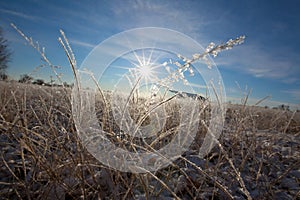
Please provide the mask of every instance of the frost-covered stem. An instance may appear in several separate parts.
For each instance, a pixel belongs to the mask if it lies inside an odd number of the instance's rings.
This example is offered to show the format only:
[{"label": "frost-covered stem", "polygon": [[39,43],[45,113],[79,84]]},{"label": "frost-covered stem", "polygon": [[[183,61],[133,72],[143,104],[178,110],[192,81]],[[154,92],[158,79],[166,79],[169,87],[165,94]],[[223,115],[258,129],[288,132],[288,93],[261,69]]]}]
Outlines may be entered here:
[{"label": "frost-covered stem", "polygon": [[225,158],[229,163],[232,169],[233,169],[236,176],[236,178],[242,188],[242,190],[241,191],[246,195],[248,200],[252,200],[252,198],[247,188],[246,187],[242,177],[240,173],[233,163],[232,159],[230,159],[227,153],[220,142],[216,139],[215,135],[209,128],[203,120],[202,119],[202,123],[205,127],[209,133],[212,137],[213,141],[216,142],[216,143],[221,151],[225,157]]},{"label": "frost-covered stem", "polygon": [[[67,48],[63,40],[59,37],[58,40],[62,46],[65,52],[72,69],[76,83],[78,91],[79,93],[80,86],[79,82],[79,78],[77,74],[76,63],[75,58],[73,52],[71,55],[69,51],[71,48],[68,42],[67,43],[69,50]],[[65,37],[65,34],[64,37],[65,41],[67,41]]]},{"label": "frost-covered stem", "polygon": [[130,93],[126,101],[124,108],[122,112],[121,119],[121,123],[120,127],[122,127],[123,123],[124,116],[128,105],[131,97],[133,96],[133,94],[135,91],[137,87],[140,82],[142,77],[140,76],[137,80],[135,84],[130,92]]},{"label": "frost-covered stem", "polygon": [[[206,56],[211,55],[215,57],[222,51],[232,49],[234,45],[235,46],[243,43],[245,39],[245,36],[241,36],[237,38],[233,40],[233,39],[228,40],[225,44],[215,45],[214,43],[210,43],[203,53],[201,54],[194,54],[192,58],[190,59],[187,58],[181,55],[176,55],[179,56],[177,57],[181,59],[185,62],[182,66],[180,63],[176,62],[174,64],[178,66],[178,69],[169,74],[168,76],[160,81],[160,85],[163,85],[163,83],[167,82],[172,79],[179,74],[179,78],[183,80],[184,80],[184,78],[183,73],[189,69],[191,64],[196,61],[199,60],[204,60],[209,68],[211,68],[211,64]],[[189,73],[193,74],[193,72],[191,68]]]},{"label": "frost-covered stem", "polygon": [[72,64],[75,68],[77,65],[75,57],[71,47],[67,38],[65,34],[61,29],[60,32],[65,42],[67,47],[68,47],[68,52],[70,59],[71,57]]},{"label": "frost-covered stem", "polygon": [[21,30],[17,28],[17,26],[12,23],[11,22],[11,26],[26,40],[30,46],[31,46],[35,49],[36,49],[39,54],[40,54],[42,58],[50,67],[59,81],[62,83],[63,83],[59,75],[55,69],[58,66],[55,66],[50,62],[45,53],[45,48],[40,49],[39,43],[38,42],[34,42],[32,38],[27,37]]},{"label": "frost-covered stem", "polygon": [[226,188],[225,186],[224,186],[217,180],[212,176],[211,176],[206,172],[199,166],[198,166],[194,163],[182,156],[180,156],[181,159],[188,163],[203,174],[205,176],[211,180],[216,184],[216,188],[217,187],[225,193],[229,199],[234,199],[234,198]]}]

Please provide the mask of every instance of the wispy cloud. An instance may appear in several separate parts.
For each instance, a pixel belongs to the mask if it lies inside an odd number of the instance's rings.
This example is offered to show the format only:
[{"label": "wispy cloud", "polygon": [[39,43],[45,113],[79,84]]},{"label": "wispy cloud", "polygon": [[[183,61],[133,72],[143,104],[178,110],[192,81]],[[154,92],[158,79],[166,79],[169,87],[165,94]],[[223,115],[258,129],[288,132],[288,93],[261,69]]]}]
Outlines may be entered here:
[{"label": "wispy cloud", "polygon": [[208,89],[208,86],[206,85],[199,84],[193,83],[189,83],[189,86],[201,89]]},{"label": "wispy cloud", "polygon": [[244,91],[243,91],[237,87],[231,87],[233,86],[229,87],[226,87],[226,91],[227,95],[237,95],[238,94],[239,95],[244,93]]},{"label": "wispy cloud", "polygon": [[284,57],[278,52],[274,50],[271,52],[264,50],[258,45],[246,45],[246,44],[236,48],[230,51],[230,56],[227,56],[215,59],[218,66],[228,68],[247,73],[255,77],[260,78],[267,78],[272,79],[279,80],[286,83],[293,83],[299,80],[297,77],[300,71],[298,62],[294,55],[290,54]]},{"label": "wispy cloud", "polygon": [[36,16],[29,15],[24,13],[12,10],[6,9],[4,9],[0,8],[0,12],[7,13],[7,14],[16,16],[24,19],[33,20],[39,20],[40,18]]},{"label": "wispy cloud", "polygon": [[77,40],[70,40],[70,43],[76,45],[88,48],[94,48],[96,45],[90,43]]},{"label": "wispy cloud", "polygon": [[291,89],[289,90],[285,90],[281,92],[291,95],[294,99],[295,99],[300,101],[300,89]]},{"label": "wispy cloud", "polygon": [[116,19],[120,19],[115,22],[120,26],[125,29],[136,27],[141,27],[150,26],[170,28],[175,30],[180,31],[188,35],[193,37],[199,36],[199,30],[205,25],[209,24],[212,19],[209,20],[204,17],[207,17],[202,9],[201,10],[197,9],[198,4],[197,2],[197,6],[192,7],[194,3],[190,2],[187,4],[183,4],[177,1],[146,1],[139,0],[135,1],[131,1],[129,2],[121,1],[117,4],[113,4],[111,9]]}]

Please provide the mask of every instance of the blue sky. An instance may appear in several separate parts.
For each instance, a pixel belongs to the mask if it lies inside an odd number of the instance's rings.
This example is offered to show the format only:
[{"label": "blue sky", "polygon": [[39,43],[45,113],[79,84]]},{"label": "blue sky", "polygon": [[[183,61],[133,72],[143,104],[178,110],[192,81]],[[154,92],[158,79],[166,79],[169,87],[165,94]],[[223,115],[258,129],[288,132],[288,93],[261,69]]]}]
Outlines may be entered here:
[{"label": "blue sky", "polygon": [[[0,24],[4,31],[5,37],[9,40],[13,55],[8,71],[9,75],[18,78],[22,74],[33,72],[35,68],[43,64],[40,57],[9,24],[14,23],[25,33],[46,48],[46,54],[53,64],[61,67],[58,71],[63,74],[63,80],[72,81],[71,71],[63,50],[58,42],[59,30],[63,29],[69,39],[79,66],[94,47],[106,39],[113,35],[129,29],[143,27],[160,27],[167,28],[181,32],[191,37],[205,47],[211,42],[218,43],[225,42],[231,38],[235,38],[241,35],[246,35],[246,40],[244,44],[229,51],[223,52],[214,60],[220,70],[226,89],[228,101],[238,102],[246,88],[252,89],[250,104],[268,95],[273,97],[267,102],[271,107],[283,103],[287,103],[291,105],[299,105],[300,101],[300,16],[299,12],[300,2],[296,0],[279,0],[267,1],[253,0],[249,1],[233,0],[215,0],[190,1],[162,0],[144,1],[140,0],[82,1],[61,0],[57,1],[31,0],[16,0],[10,1],[6,0],[0,2]],[[51,70],[45,67],[32,74],[38,78],[50,79]]]}]

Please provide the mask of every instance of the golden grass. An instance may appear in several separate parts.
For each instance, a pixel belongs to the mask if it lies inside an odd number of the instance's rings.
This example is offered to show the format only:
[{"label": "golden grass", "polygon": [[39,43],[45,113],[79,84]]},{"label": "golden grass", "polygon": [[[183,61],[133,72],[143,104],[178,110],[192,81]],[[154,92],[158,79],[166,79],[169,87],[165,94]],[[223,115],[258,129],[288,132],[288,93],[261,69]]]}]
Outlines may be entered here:
[{"label": "golden grass", "polygon": [[0,82],[1,97],[0,110],[0,144],[1,150],[0,167],[1,171],[0,188],[1,198],[6,199],[105,199],[178,198],[182,199],[243,198],[270,198],[280,195],[296,199],[299,194],[300,138],[299,129],[300,125],[299,112],[286,111],[247,106],[230,105],[226,117],[224,132],[220,139],[220,143],[203,159],[198,158],[196,152],[199,140],[194,142],[190,149],[170,166],[153,173],[140,174],[124,173],[105,167],[89,154],[83,146],[77,135],[72,118],[71,107],[69,100],[71,90],[55,87],[39,86],[26,84]]}]

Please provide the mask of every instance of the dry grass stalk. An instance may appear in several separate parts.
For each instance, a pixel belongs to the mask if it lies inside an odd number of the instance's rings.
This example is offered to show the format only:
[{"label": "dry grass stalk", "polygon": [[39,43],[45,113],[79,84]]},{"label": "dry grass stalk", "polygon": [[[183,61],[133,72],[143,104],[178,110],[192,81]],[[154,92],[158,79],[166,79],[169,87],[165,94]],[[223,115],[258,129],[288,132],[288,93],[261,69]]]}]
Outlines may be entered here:
[{"label": "dry grass stalk", "polygon": [[[250,92],[246,94],[242,106],[230,105],[225,117],[224,135],[217,141],[218,146],[203,158],[199,160],[197,149],[192,147],[169,166],[154,172],[147,171],[143,174],[124,173],[105,167],[88,153],[77,134],[73,120],[70,102],[71,91],[66,88],[26,85],[15,83],[8,83],[0,82],[0,146],[1,150],[0,175],[0,196],[9,199],[49,199],[53,198],[64,199],[137,199],[141,198],[150,199],[154,198],[201,199],[225,198],[232,199],[239,197],[251,199],[256,199],[268,197],[273,198],[283,190],[285,197],[297,199],[299,195],[299,186],[292,185],[300,179],[296,172],[299,167],[300,150],[299,145],[300,119],[299,112],[293,112],[268,109],[247,105]],[[114,121],[110,117],[110,106],[106,99],[106,95],[91,74],[104,105],[101,120],[107,123],[107,129],[110,133],[111,141],[117,141],[116,136],[117,130],[114,125]],[[162,134],[158,140],[153,140],[149,143],[135,143],[132,138],[122,140],[125,144],[130,143],[132,150],[157,151],[154,147],[164,139],[172,138],[172,134]],[[194,54],[193,59],[205,59],[207,55],[217,55],[221,50],[229,48],[241,42],[243,38],[228,41],[225,45],[210,45],[203,55]],[[75,56],[65,35],[61,30],[62,36],[59,40],[68,58],[76,81],[80,80],[77,73]],[[42,57],[50,66],[54,67],[47,58],[43,50],[14,26],[17,31],[40,53]],[[199,128],[199,144],[202,135],[210,131],[205,123]],[[150,111],[139,118],[139,126],[145,120]],[[167,99],[152,109],[158,108],[162,103],[167,105],[172,99]],[[204,106],[202,114],[210,110],[209,105]],[[287,189],[283,180],[287,180],[292,188]],[[193,60],[188,60],[187,64],[180,67],[186,68]],[[81,85],[77,82],[78,90]],[[258,104],[266,99],[262,99]]]}]

